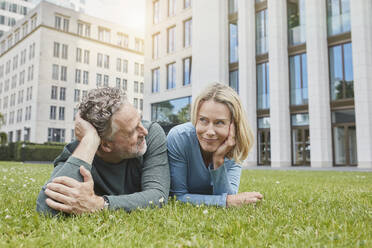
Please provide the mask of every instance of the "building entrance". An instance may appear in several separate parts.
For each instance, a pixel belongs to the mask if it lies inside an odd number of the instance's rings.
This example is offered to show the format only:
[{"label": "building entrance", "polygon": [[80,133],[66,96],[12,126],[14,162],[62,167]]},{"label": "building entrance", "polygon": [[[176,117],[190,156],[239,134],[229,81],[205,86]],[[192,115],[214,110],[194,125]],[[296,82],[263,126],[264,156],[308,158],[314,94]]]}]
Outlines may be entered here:
[{"label": "building entrance", "polygon": [[298,126],[292,128],[292,143],[293,147],[292,152],[293,165],[310,165],[310,141],[309,128],[308,126],[304,126],[300,127]]},{"label": "building entrance", "polygon": [[266,129],[259,129],[258,132],[258,158],[259,156],[258,163],[260,165],[270,165],[271,163],[271,159],[270,140],[270,129],[268,128]]},{"label": "building entrance", "polygon": [[333,124],[334,152],[334,157],[335,165],[339,165],[343,166],[348,165],[357,165],[357,157],[356,130],[355,123],[351,123],[347,124]]}]

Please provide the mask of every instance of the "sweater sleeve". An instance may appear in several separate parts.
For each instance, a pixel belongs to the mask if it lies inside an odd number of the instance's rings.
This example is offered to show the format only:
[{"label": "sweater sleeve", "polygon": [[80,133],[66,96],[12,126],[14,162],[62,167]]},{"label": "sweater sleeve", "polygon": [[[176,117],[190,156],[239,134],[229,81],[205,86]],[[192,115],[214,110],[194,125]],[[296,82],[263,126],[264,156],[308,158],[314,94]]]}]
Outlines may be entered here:
[{"label": "sweater sleeve", "polygon": [[91,169],[91,165],[80,159],[71,156],[64,162],[59,162],[54,169],[50,178],[44,185],[39,193],[36,203],[36,208],[37,212],[47,215],[55,215],[59,213],[59,211],[53,209],[48,206],[45,201],[48,198],[45,193],[46,185],[51,182],[54,178],[62,176],[66,176],[74,179],[78,181],[83,182],[83,178],[80,173],[80,166],[84,166],[90,173]]},{"label": "sweater sleeve", "polygon": [[213,193],[214,195],[226,193],[230,195],[237,194],[239,187],[241,172],[241,166],[230,160],[225,159],[224,164],[217,169],[215,171],[212,167],[213,165],[210,166],[209,169],[211,177],[213,188]]},{"label": "sweater sleeve", "polygon": [[139,208],[158,206],[161,206],[166,203],[168,199],[170,179],[166,145],[166,138],[163,130],[156,122],[149,127],[149,135],[147,141],[147,151],[143,158],[143,162],[141,184],[142,191],[126,195],[106,195],[110,203],[109,208],[112,209],[122,209],[129,211]]},{"label": "sweater sleeve", "polygon": [[188,183],[188,165],[190,158],[188,156],[186,151],[193,148],[186,145],[191,143],[186,138],[179,134],[178,129],[174,129],[169,132],[167,139],[168,151],[168,155],[171,177],[171,185],[170,194],[176,196],[177,200],[197,205],[203,204],[208,205],[212,205],[224,207],[226,206],[226,201],[227,193],[230,193],[234,191],[234,185],[230,186],[229,191],[225,192],[226,185],[228,180],[227,175],[230,173],[216,170],[218,172],[211,172],[211,175],[214,175],[214,185],[221,183],[223,185],[217,185],[217,189],[213,191],[213,195],[196,194],[189,192]]}]

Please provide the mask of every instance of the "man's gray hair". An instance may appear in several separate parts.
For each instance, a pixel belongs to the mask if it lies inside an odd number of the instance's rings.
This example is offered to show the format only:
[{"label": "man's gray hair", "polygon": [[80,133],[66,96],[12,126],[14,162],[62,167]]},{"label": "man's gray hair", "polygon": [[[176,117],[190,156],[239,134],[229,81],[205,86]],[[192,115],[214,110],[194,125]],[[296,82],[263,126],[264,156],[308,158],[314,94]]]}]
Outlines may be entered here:
[{"label": "man's gray hair", "polygon": [[115,132],[113,124],[111,119],[114,113],[120,109],[120,108],[127,100],[126,94],[117,88],[108,88],[101,88],[90,90],[87,95],[78,106],[80,113],[81,118],[91,123],[96,129],[98,134],[101,138],[110,139],[114,132]]}]

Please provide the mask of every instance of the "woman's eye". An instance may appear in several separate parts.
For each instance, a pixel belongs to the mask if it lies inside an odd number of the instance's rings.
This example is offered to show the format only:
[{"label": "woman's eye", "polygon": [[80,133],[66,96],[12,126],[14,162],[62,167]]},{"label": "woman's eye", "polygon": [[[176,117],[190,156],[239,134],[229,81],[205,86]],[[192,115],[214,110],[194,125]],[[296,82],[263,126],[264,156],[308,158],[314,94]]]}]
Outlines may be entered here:
[{"label": "woman's eye", "polygon": [[208,122],[207,119],[202,117],[202,118],[199,119],[199,120],[202,124],[206,124]]},{"label": "woman's eye", "polygon": [[220,126],[225,125],[225,122],[223,121],[217,121],[216,124]]}]

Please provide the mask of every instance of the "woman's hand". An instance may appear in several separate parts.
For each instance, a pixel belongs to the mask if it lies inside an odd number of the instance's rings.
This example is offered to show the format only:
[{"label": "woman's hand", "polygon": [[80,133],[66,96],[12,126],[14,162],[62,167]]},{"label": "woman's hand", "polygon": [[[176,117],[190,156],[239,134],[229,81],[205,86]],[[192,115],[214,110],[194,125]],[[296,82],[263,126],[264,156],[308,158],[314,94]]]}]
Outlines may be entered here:
[{"label": "woman's hand", "polygon": [[214,169],[218,169],[224,162],[224,159],[226,156],[236,144],[235,139],[235,127],[233,121],[230,125],[229,130],[229,134],[225,141],[220,145],[218,149],[214,152],[213,157],[213,161]]},{"label": "woman's hand", "polygon": [[243,192],[235,195],[227,195],[226,203],[226,207],[237,207],[249,204],[259,202],[262,198],[263,200],[263,195],[258,192]]},{"label": "woman's hand", "polygon": [[83,138],[84,137],[89,135],[93,137],[96,141],[97,139],[99,140],[98,144],[100,142],[100,138],[96,130],[92,124],[85,120],[80,117],[80,112],[76,112],[78,113],[75,116],[75,135],[77,139],[77,140],[81,141]]}]

